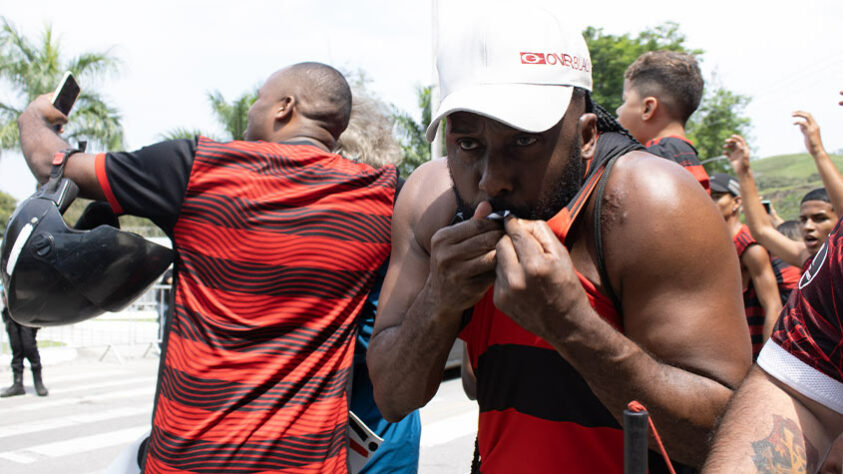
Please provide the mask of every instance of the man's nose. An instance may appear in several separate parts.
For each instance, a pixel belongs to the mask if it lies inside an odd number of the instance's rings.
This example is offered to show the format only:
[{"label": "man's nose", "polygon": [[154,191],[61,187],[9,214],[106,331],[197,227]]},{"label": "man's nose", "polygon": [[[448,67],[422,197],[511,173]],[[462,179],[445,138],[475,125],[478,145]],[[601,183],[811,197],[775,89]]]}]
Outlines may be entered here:
[{"label": "man's nose", "polygon": [[513,191],[513,186],[511,176],[511,164],[506,162],[506,158],[498,156],[487,156],[484,161],[478,186],[480,191],[490,197],[496,197]]}]

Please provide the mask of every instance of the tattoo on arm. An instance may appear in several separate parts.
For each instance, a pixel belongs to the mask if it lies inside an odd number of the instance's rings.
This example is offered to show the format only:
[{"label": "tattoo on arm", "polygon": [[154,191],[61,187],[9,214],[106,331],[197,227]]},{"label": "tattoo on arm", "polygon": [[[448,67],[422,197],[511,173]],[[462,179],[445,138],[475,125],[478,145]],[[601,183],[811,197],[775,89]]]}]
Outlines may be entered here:
[{"label": "tattoo on arm", "polygon": [[774,426],[771,433],[765,438],[751,443],[754,451],[753,461],[759,473],[815,472],[818,460],[818,452],[804,436],[797,423],[790,419],[784,418],[778,415],[773,415]]}]

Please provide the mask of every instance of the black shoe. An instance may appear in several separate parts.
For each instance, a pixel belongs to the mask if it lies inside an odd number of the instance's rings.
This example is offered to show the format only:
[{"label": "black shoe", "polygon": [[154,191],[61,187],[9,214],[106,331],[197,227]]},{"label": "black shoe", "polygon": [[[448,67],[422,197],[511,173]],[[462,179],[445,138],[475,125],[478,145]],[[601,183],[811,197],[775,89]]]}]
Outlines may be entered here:
[{"label": "black shoe", "polygon": [[26,394],[22,382],[22,374],[16,373],[13,376],[13,384],[5,389],[0,393],[0,398],[4,398],[9,397]]},{"label": "black shoe", "polygon": [[33,379],[35,390],[38,396],[44,397],[48,395],[48,389],[44,386],[41,375],[41,370],[39,369],[37,370],[33,370]]}]

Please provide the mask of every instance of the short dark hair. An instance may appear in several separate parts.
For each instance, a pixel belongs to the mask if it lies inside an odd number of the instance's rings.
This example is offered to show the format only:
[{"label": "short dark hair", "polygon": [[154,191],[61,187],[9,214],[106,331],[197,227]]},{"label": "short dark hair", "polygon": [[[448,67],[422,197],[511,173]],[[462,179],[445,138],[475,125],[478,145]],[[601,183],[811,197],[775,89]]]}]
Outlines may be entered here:
[{"label": "short dark hair", "polygon": [[801,204],[807,201],[821,201],[826,202],[830,204],[831,202],[829,198],[828,194],[825,188],[816,188],[807,193],[803,198],[800,203]]},{"label": "short dark hair", "polygon": [[793,220],[789,220],[780,224],[777,228],[778,232],[784,235],[793,240],[798,241],[802,241],[801,230],[802,225],[799,221]]},{"label": "short dark hair", "polygon": [[624,76],[630,86],[636,90],[643,97],[652,96],[657,98],[666,108],[670,115],[679,120],[684,124],[698,107],[702,98],[704,82],[696,59],[690,54],[672,51],[652,51],[643,54],[628,67]]}]

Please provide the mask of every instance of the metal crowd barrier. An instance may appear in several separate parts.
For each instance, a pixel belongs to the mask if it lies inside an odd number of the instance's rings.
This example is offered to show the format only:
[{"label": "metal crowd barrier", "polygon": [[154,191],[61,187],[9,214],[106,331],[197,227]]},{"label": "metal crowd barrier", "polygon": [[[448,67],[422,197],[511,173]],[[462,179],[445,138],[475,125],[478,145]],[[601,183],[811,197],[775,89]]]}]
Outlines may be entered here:
[{"label": "metal crowd barrier", "polygon": [[[123,311],[116,313],[106,313],[96,318],[71,325],[41,328],[36,336],[41,352],[55,348],[63,348],[81,350],[94,355],[99,354],[99,359],[103,360],[106,356],[113,355],[121,364],[126,357],[146,357],[151,353],[158,356],[162,334],[158,324],[163,321],[163,308],[162,301],[166,290],[170,289],[170,285],[156,284],[148,290]],[[11,351],[8,342],[8,337],[4,327],[0,339],[0,370],[5,366]]]}]

